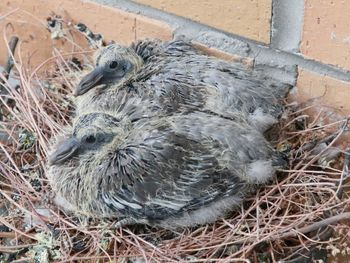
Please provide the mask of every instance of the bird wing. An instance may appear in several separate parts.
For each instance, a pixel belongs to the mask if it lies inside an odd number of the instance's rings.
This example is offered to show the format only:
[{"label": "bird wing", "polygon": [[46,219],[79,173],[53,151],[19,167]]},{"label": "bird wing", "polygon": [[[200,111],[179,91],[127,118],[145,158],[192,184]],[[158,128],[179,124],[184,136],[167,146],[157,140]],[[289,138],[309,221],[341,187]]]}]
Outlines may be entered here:
[{"label": "bird wing", "polygon": [[203,107],[203,103],[207,102],[206,108],[213,111],[228,117],[232,109],[239,110],[248,114],[257,114],[262,113],[276,119],[281,115],[283,108],[280,100],[286,97],[291,87],[289,84],[271,77],[269,74],[262,69],[251,69],[240,63],[229,62],[205,55],[195,49],[190,42],[179,40],[175,40],[170,42],[162,42],[159,46],[162,52],[157,52],[148,60],[136,81],[146,82],[145,89],[173,95],[177,93],[189,94],[188,99],[183,101],[187,106],[197,104]]},{"label": "bird wing", "polygon": [[165,41],[165,42],[158,40],[153,40],[147,39],[145,40],[140,40],[136,42],[132,43],[130,47],[135,50],[136,54],[138,54],[144,61],[149,62],[157,60],[161,57],[168,56],[172,56],[174,57],[179,56],[188,55],[189,52],[194,53],[198,52],[196,50],[189,41],[179,39],[170,41],[169,42]]},{"label": "bird wing", "polygon": [[[248,165],[257,160],[268,160],[272,155],[271,149],[258,133],[246,131],[246,126],[233,125],[227,120],[202,113],[194,113],[192,114],[159,120],[158,124],[149,129],[142,127],[135,128],[135,133],[124,141],[113,153],[109,158],[109,164],[104,171],[104,191],[101,195],[110,207],[128,215],[132,215],[136,218],[145,218],[149,220],[158,220],[196,209],[219,199],[229,196],[242,197],[247,187],[245,175]],[[256,139],[252,136],[260,136]]]},{"label": "bird wing", "polygon": [[172,128],[166,125],[161,125],[155,129],[151,130],[148,134],[142,133],[137,133],[138,139],[133,138],[131,143],[126,142],[118,148],[110,158],[109,166],[105,170],[104,180],[110,178],[103,188],[105,192],[101,194],[105,201],[110,207],[128,215],[132,215],[136,218],[145,218],[149,220],[160,220],[167,217],[181,214],[186,211],[196,209],[230,193],[235,192],[239,197],[239,191],[243,192],[242,181],[234,172],[220,166],[219,162],[209,147],[210,141],[201,141],[194,138],[189,139],[184,134],[178,133]]}]

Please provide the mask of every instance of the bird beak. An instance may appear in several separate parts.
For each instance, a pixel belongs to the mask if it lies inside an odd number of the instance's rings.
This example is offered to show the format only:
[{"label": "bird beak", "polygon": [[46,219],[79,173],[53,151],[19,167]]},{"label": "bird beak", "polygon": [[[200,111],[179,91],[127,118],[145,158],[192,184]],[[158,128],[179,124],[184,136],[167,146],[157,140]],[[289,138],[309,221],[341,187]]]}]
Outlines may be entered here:
[{"label": "bird beak", "polygon": [[73,94],[75,96],[79,96],[84,94],[90,90],[90,89],[102,84],[101,81],[103,77],[103,68],[99,66],[98,65],[95,69],[85,76],[83,78],[78,85],[75,90]]},{"label": "bird beak", "polygon": [[49,156],[48,161],[49,165],[52,165],[60,163],[64,161],[70,157],[76,152],[80,145],[77,139],[73,137],[66,140],[58,146],[57,150]]}]

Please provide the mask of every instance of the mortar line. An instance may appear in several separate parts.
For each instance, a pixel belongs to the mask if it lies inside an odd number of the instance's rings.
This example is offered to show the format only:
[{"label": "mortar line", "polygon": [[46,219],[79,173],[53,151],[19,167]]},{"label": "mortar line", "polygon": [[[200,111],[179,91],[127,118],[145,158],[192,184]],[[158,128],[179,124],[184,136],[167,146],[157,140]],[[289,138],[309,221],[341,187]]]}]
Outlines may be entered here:
[{"label": "mortar line", "polygon": [[304,5],[304,0],[272,0],[271,33],[271,47],[291,52],[298,52],[301,39],[302,31],[303,27]]},{"label": "mortar line", "polygon": [[271,13],[270,28],[270,44],[274,43],[273,42],[273,29],[274,31],[273,24],[275,15],[274,12],[276,11],[274,7],[275,0],[271,0]]}]

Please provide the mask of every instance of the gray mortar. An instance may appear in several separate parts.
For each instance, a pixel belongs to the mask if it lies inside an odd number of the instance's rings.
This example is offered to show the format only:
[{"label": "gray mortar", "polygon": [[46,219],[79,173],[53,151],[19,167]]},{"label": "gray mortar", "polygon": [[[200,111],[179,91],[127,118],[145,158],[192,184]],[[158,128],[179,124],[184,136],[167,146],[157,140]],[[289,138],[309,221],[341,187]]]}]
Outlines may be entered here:
[{"label": "gray mortar", "polygon": [[271,47],[282,50],[286,51],[295,52],[299,52],[299,46],[301,39],[301,35],[303,23],[304,5],[304,0],[273,0],[272,11],[271,36]]},{"label": "gray mortar", "polygon": [[[236,55],[253,58],[256,67],[267,65],[271,67],[271,74],[287,82],[294,83],[297,77],[297,73],[296,66],[300,66],[301,68],[315,72],[321,75],[326,75],[341,80],[350,82],[350,73],[334,66],[324,64],[310,59],[306,59],[302,55],[279,50],[282,49],[288,50],[296,48],[300,40],[297,36],[298,29],[293,31],[293,42],[288,44],[290,26],[286,23],[277,23],[283,19],[283,15],[277,15],[277,12],[282,12],[287,13],[290,6],[280,5],[276,2],[287,2],[287,0],[274,0],[274,31],[271,44],[275,47],[270,47],[262,43],[229,33],[171,14],[140,4],[126,0],[91,0],[91,1],[104,5],[118,8],[125,11],[142,15],[165,22],[174,29],[174,38],[183,35],[189,38],[204,44]],[[300,3],[303,0],[288,0],[293,2],[293,13],[301,8]],[[298,18],[294,25],[299,27],[301,31],[301,22]]]}]

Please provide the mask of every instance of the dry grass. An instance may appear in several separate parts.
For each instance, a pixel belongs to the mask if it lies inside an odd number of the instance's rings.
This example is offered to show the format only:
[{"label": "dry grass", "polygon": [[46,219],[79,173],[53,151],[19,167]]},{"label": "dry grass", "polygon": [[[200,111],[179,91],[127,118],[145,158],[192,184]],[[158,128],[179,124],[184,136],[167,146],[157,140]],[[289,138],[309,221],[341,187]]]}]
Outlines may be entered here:
[{"label": "dry grass", "polygon": [[[330,157],[335,149],[331,147],[347,129],[347,120],[342,120],[327,125],[323,124],[323,112],[312,118],[305,113],[303,109],[297,110],[293,106],[288,107],[288,113],[277,129],[278,138],[274,138],[277,148],[288,150],[290,157],[290,169],[279,173],[270,184],[257,190],[255,194],[246,200],[239,210],[226,219],[212,224],[176,232],[142,226],[119,229],[112,229],[113,221],[98,221],[76,218],[61,211],[50,202],[52,195],[45,174],[45,166],[49,139],[69,123],[73,110],[71,92],[80,75],[78,67],[71,62],[74,55],[89,62],[89,57],[83,52],[73,52],[65,55],[55,51],[54,56],[43,64],[47,69],[44,73],[38,74],[39,67],[29,72],[20,61],[15,63],[13,78],[18,80],[20,87],[16,89],[1,75],[7,95],[0,96],[4,119],[0,124],[2,138],[9,137],[5,140],[1,140],[0,169],[1,216],[0,222],[3,226],[0,232],[0,251],[7,260],[14,262],[24,259],[34,258],[40,262],[56,261],[63,262],[91,261],[108,262],[124,262],[128,259],[142,258],[147,262],[250,262],[270,262],[282,259],[289,260],[301,254],[307,254],[315,247],[323,246],[332,251],[346,252],[346,242],[349,238],[350,228],[342,219],[350,219],[349,209],[350,199],[345,190],[344,181],[347,175],[347,155],[341,151],[339,157],[335,158]],[[327,157],[335,161],[329,165]]]}]

